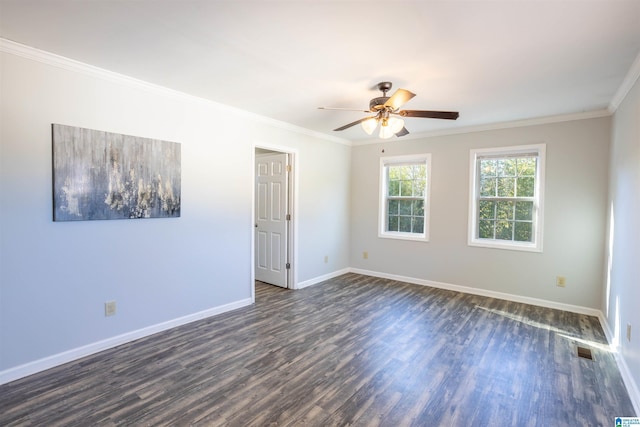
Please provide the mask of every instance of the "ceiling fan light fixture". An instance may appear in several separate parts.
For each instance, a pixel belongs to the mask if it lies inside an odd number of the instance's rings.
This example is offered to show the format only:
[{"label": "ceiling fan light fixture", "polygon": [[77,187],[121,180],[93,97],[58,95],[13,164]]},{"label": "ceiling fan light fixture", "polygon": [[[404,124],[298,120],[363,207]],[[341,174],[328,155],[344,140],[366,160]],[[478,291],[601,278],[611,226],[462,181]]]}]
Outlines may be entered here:
[{"label": "ceiling fan light fixture", "polygon": [[389,119],[383,119],[381,123],[379,135],[379,137],[383,139],[387,139],[393,136],[394,134],[392,127],[389,123]]},{"label": "ceiling fan light fixture", "polygon": [[394,134],[400,131],[404,126],[404,121],[405,120],[394,117],[390,117],[388,120],[388,125],[391,129],[392,133]]},{"label": "ceiling fan light fixture", "polygon": [[361,122],[362,127],[365,132],[369,135],[372,135],[374,131],[377,126],[377,118],[373,117],[370,118]]}]

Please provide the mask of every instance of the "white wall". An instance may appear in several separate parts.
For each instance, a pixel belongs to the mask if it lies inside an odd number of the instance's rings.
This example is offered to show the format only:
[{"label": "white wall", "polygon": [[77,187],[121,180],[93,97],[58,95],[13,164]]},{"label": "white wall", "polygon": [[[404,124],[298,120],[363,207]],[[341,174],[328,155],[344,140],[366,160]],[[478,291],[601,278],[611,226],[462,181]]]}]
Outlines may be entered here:
[{"label": "white wall", "polygon": [[[541,125],[410,140],[393,139],[383,143],[354,147],[352,153],[351,266],[358,269],[492,292],[539,299],[598,310],[601,302],[607,191],[608,155],[610,132],[610,117],[604,117]],[[531,144],[546,143],[546,178],[543,253],[537,253],[473,247],[467,245],[469,189],[469,149]],[[432,153],[430,239],[428,243],[377,238],[379,159],[381,155],[390,156],[413,153]],[[557,275],[567,276],[566,288],[557,287],[554,280]],[[363,259],[362,251],[368,251],[369,259]]]},{"label": "white wall", "polygon": [[[616,111],[613,120],[610,173],[610,228],[613,232],[608,245],[610,252],[604,290],[603,311],[614,342],[618,347],[623,363],[622,369],[634,379],[631,392],[635,397],[636,410],[640,411],[640,393],[638,389],[640,382],[640,80],[637,81]],[[627,323],[632,325],[631,341],[627,341],[626,334]]]},{"label": "white wall", "polygon": [[[41,52],[20,49],[14,52],[4,44],[0,74],[0,383],[99,348],[99,343],[108,344],[177,320],[251,303],[253,148],[256,144],[275,145],[296,150],[299,181],[298,244],[297,275],[300,282],[348,267],[348,215],[350,147],[261,118],[223,106],[136,82]],[[182,214],[181,218],[113,221],[52,222],[51,123],[63,124],[178,142],[182,144]],[[104,317],[103,303],[116,299],[118,313],[113,317]],[[330,263],[324,264],[324,255],[329,255]]]}]

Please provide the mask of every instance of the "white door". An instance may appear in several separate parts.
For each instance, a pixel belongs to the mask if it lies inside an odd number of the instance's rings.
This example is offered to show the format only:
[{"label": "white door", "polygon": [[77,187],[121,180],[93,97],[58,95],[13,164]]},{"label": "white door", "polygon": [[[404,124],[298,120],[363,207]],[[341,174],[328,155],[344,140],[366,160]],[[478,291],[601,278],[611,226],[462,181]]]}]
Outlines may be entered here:
[{"label": "white door", "polygon": [[288,191],[287,166],[288,155],[284,153],[256,155],[256,171],[255,210],[256,214],[255,225],[255,279],[267,283],[287,288],[287,213]]}]

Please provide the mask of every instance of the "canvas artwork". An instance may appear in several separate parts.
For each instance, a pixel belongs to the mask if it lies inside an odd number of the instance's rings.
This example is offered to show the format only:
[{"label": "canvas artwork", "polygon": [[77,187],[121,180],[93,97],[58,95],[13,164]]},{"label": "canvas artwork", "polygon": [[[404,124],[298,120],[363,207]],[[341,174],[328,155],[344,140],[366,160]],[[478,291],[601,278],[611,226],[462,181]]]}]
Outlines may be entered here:
[{"label": "canvas artwork", "polygon": [[54,221],[99,220],[180,217],[181,197],[181,147],[178,143],[56,124],[52,124]]}]

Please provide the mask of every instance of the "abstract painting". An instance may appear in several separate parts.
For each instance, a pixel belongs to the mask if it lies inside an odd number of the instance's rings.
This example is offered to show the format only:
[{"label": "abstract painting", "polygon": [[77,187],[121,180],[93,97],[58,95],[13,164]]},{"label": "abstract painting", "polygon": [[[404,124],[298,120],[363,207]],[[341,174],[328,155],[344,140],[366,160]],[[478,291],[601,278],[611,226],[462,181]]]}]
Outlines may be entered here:
[{"label": "abstract painting", "polygon": [[178,143],[56,124],[52,124],[54,221],[100,220],[179,217],[181,205],[181,147]]}]

